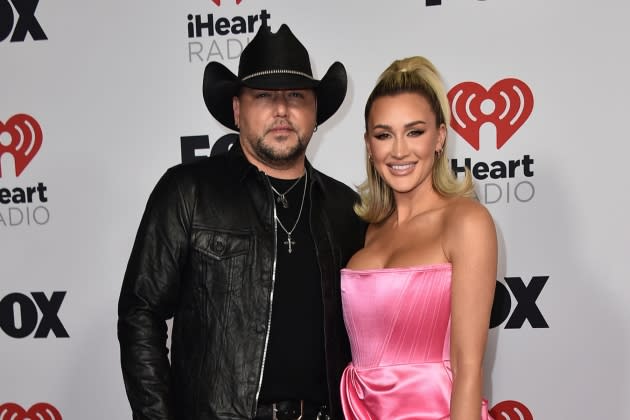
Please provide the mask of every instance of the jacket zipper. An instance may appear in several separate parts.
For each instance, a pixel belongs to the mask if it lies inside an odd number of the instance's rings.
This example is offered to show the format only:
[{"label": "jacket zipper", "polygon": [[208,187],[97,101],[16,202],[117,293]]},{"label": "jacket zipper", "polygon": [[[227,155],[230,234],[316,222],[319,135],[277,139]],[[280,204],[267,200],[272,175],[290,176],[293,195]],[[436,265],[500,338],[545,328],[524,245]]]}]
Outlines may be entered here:
[{"label": "jacket zipper", "polygon": [[[328,268],[322,266],[322,260],[320,256],[320,251],[318,245],[318,240],[314,232],[313,225],[313,210],[312,183],[309,192],[309,227],[311,235],[313,239],[315,252],[320,273],[320,286],[322,301],[322,323],[324,339],[324,348],[325,372],[327,387],[326,394],[328,402],[326,405],[328,405],[330,409],[331,396],[329,379],[328,374],[328,369],[329,363],[328,359],[327,344],[326,309],[324,301],[325,301],[324,296],[325,292],[323,288],[325,275],[324,270]],[[326,235],[326,239],[331,245],[332,243],[329,236],[329,230],[325,229]],[[331,253],[332,251],[332,245],[331,247]]]},{"label": "jacket zipper", "polygon": [[[267,329],[259,378],[258,388],[256,393],[254,411],[254,416],[257,407],[262,385],[265,364],[270,334],[273,302],[275,286],[275,282],[277,258],[277,214],[275,205],[273,205],[274,238],[274,257],[272,269],[272,283],[271,287],[269,308],[268,315]],[[271,199],[273,204],[273,194],[270,189],[271,185],[267,177],[265,177],[268,186],[268,190],[272,195]]]}]

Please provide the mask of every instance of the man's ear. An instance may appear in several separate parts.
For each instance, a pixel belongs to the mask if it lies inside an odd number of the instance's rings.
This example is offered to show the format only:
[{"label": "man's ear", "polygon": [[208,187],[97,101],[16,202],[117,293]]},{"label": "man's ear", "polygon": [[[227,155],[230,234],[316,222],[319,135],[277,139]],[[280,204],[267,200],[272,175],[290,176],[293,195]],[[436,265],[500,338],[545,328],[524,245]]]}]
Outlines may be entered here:
[{"label": "man's ear", "polygon": [[238,97],[235,95],[232,99],[234,121],[237,128],[240,128],[239,124],[240,116],[240,102]]}]

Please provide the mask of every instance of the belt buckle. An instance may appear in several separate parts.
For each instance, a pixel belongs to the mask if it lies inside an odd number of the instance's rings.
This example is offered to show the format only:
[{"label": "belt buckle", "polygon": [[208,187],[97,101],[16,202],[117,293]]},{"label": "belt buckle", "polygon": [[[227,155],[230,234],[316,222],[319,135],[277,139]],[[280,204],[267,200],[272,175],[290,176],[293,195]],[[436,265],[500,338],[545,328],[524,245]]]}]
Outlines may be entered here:
[{"label": "belt buckle", "polygon": [[275,402],[272,405],[272,420],[302,420],[304,415],[304,400],[300,400],[300,412],[298,417],[290,417],[298,413],[289,412],[286,418],[283,414],[282,418],[278,418],[277,412],[279,411]]},{"label": "belt buckle", "polygon": [[326,405],[322,405],[314,416],[305,412],[305,400],[299,400],[300,407],[298,411],[293,404],[285,409],[279,409],[279,403],[272,403],[272,420],[332,420],[332,419],[328,412]]},{"label": "belt buckle", "polygon": [[317,413],[316,420],[331,420],[331,417],[320,409],[321,410]]}]

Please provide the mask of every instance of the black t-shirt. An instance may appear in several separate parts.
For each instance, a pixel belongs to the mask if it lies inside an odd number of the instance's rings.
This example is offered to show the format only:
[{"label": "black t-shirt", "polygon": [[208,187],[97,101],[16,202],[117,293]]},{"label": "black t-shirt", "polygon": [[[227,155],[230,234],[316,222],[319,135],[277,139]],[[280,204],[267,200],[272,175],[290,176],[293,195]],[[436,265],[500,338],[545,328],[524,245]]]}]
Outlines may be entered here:
[{"label": "black t-shirt", "polygon": [[[286,230],[291,231],[291,253],[289,253],[288,235],[278,222],[277,227],[277,257],[270,334],[263,374],[263,380],[259,402],[263,404],[292,399],[302,399],[320,403],[327,402],[327,384],[325,364],[323,321],[323,310],[320,273],[317,261],[315,248],[309,225],[309,215],[310,207],[309,188],[304,189],[306,180],[304,176],[292,187],[296,180],[285,180],[270,178],[271,183],[278,192],[283,193],[290,188],[292,189],[285,195],[288,205],[286,209],[278,199],[276,203],[277,216]],[[303,195],[305,200],[299,215]],[[274,199],[279,196],[274,193]]]}]

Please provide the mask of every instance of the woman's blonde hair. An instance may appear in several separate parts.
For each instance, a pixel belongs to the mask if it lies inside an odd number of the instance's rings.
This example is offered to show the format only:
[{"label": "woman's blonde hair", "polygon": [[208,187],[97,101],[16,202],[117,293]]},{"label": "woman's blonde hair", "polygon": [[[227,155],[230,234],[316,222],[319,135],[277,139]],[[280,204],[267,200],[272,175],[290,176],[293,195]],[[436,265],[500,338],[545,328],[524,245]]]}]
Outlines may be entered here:
[{"label": "woman's blonde hair", "polygon": [[[415,93],[424,97],[429,103],[432,110],[436,117],[436,124],[439,128],[443,123],[446,130],[450,122],[450,108],[444,85],[436,68],[427,58],[415,56],[395,61],[382,73],[367,100],[364,113],[366,133],[370,111],[375,100],[384,96],[392,96],[403,93]],[[391,215],[395,208],[395,204],[392,190],[378,173],[366,151],[366,158],[367,180],[358,187],[361,200],[355,207],[355,212],[363,219],[371,223],[378,223]],[[466,171],[463,181],[458,180],[454,172],[450,167],[446,151],[446,139],[442,151],[437,153],[433,164],[432,177],[434,190],[445,197],[460,196],[474,196],[474,190],[470,171]]]}]

